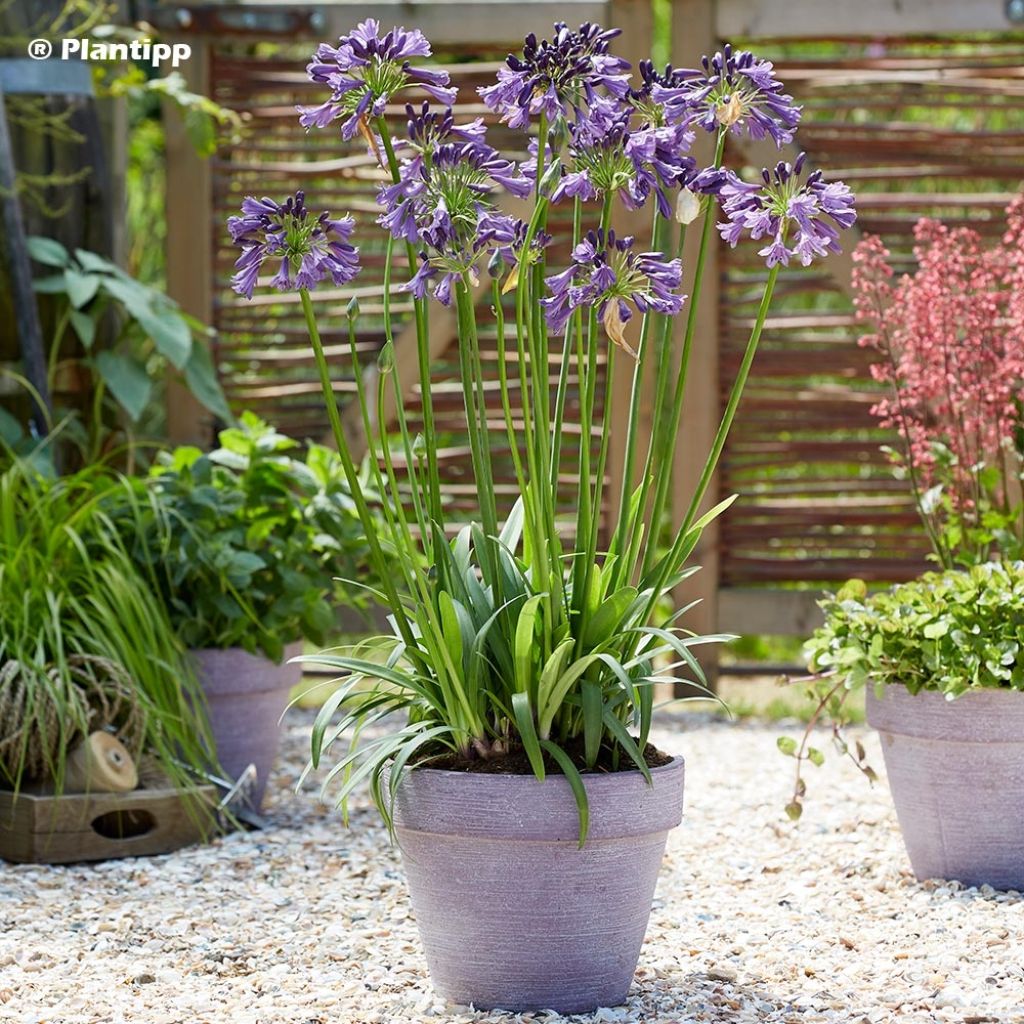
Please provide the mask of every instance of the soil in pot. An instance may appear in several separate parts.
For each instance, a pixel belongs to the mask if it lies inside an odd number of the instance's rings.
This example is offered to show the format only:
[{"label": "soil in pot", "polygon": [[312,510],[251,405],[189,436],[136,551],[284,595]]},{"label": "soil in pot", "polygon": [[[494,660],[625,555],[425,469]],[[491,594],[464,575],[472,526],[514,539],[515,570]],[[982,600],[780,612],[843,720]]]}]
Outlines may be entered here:
[{"label": "soil in pot", "polygon": [[907,851],[918,879],[940,878],[1003,889],[1024,890],[1024,692],[1005,690],[977,690],[948,701],[942,693],[926,691],[913,695],[903,686],[887,685],[879,697],[869,685],[866,700],[868,722],[879,732],[888,777]]},{"label": "soil in pot", "polygon": [[[525,749],[520,745],[514,745],[508,750],[497,755],[484,757],[478,756],[468,757],[444,748],[429,750],[419,762],[420,766],[449,771],[490,774],[534,775],[533,769]],[[618,758],[608,746],[602,746],[593,771],[599,773],[626,771],[636,771],[636,766],[628,757],[620,753]],[[581,772],[587,772],[583,738],[579,738],[561,744],[562,749]],[[647,743],[643,752],[645,764],[650,768],[666,765],[672,761],[672,756],[656,749],[653,744]],[[555,760],[546,752],[542,752],[546,771],[555,775],[562,774],[561,769]]]}]

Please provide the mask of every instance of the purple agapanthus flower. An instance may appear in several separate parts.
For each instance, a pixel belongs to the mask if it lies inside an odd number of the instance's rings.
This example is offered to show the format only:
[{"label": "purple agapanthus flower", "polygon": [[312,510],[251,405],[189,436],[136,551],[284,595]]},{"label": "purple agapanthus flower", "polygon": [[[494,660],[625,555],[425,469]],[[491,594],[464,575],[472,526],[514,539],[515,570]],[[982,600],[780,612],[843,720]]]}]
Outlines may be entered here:
[{"label": "purple agapanthus flower", "polygon": [[236,272],[232,279],[232,289],[250,299],[264,262],[280,260],[279,269],[270,284],[279,290],[312,290],[328,276],[336,285],[344,285],[359,273],[358,250],[348,242],[355,223],[351,217],[333,219],[325,212],[314,218],[304,204],[304,194],[301,190],[281,204],[269,198],[245,197],[241,207],[241,216],[229,217],[228,227],[232,240],[243,249],[235,264]]},{"label": "purple agapanthus flower", "polygon": [[484,143],[486,134],[486,126],[480,117],[466,124],[456,125],[451,107],[445,107],[442,112],[432,110],[428,102],[424,101],[418,112],[411,104],[406,104],[408,142],[420,153],[431,150],[445,142],[456,141],[476,143]]},{"label": "purple agapanthus flower", "polygon": [[453,284],[464,275],[475,280],[478,261],[498,251],[501,259],[510,258],[519,233],[518,221],[495,209],[492,194],[499,187],[523,199],[533,187],[517,168],[484,141],[482,132],[470,130],[472,141],[441,141],[456,133],[447,116],[439,120],[414,124],[414,142],[426,144],[424,151],[402,164],[398,182],[381,187],[377,200],[384,210],[378,220],[396,238],[420,246],[420,264],[414,277],[402,288],[423,299],[430,284],[434,284],[433,296],[446,305],[451,302]]},{"label": "purple agapanthus flower", "polygon": [[381,115],[392,96],[409,86],[419,86],[440,103],[451,106],[457,91],[450,87],[448,73],[412,65],[411,58],[431,56],[430,44],[421,32],[398,27],[381,36],[379,23],[374,19],[366,19],[349,35],[340,38],[338,48],[321,43],[307,68],[307,73],[312,82],[326,84],[331,90],[331,97],[318,107],[299,107],[300,123],[306,127],[324,127],[338,119],[342,119],[341,132],[343,139],[350,140],[359,130],[369,134],[368,121]]},{"label": "purple agapanthus flower", "polygon": [[381,187],[377,200],[384,210],[378,221],[396,237],[414,244],[422,239],[439,248],[445,247],[459,224],[463,233],[476,222],[481,210],[481,202],[498,186],[521,198],[530,194],[531,183],[517,170],[516,166],[483,141],[468,142],[445,142],[432,149],[429,161],[417,158],[403,164],[398,182]]},{"label": "purple agapanthus flower", "polygon": [[581,102],[591,103],[601,87],[614,96],[624,97],[629,91],[629,62],[608,53],[610,42],[621,30],[604,30],[588,22],[575,31],[559,21],[552,40],[538,40],[532,33],[526,37],[522,55],[509,55],[505,66],[499,69],[497,84],[479,89],[485,104],[513,128],[525,128],[533,116],[544,114],[550,124],[573,110],[579,110]]},{"label": "purple agapanthus flower", "polygon": [[745,183],[730,171],[720,193],[723,212],[728,219],[718,225],[722,238],[733,247],[747,231],[753,240],[768,239],[768,244],[759,251],[769,267],[788,264],[790,258],[798,258],[805,267],[816,257],[841,250],[838,240],[840,230],[851,227],[856,220],[855,197],[843,182],[824,182],[821,170],[814,170],[802,183],[799,178],[806,157],[801,153],[794,165],[780,162],[771,172],[763,170],[761,183]]},{"label": "purple agapanthus flower", "polygon": [[433,235],[434,240],[419,253],[419,266],[414,276],[398,290],[412,293],[417,299],[423,299],[432,284],[434,297],[445,306],[451,305],[452,290],[457,282],[466,275],[473,284],[478,280],[476,265],[481,258],[490,254],[511,262],[515,245],[524,241],[525,227],[521,222],[509,216],[481,206],[471,231],[463,233],[438,228]]},{"label": "purple agapanthus flower", "polygon": [[[608,194],[618,194],[629,209],[639,208],[653,195],[663,217],[670,217],[672,211],[671,190],[679,186],[690,187],[693,191],[714,192],[720,181],[720,174],[699,169],[687,152],[694,136],[685,126],[638,123],[639,111],[632,105],[609,97],[596,97],[589,110],[580,113],[569,127],[568,159],[561,176],[551,193],[552,203],[568,197],[591,201]],[[529,148],[531,157],[521,166],[525,177],[535,180],[538,146],[533,139]]]},{"label": "purple agapanthus flower", "polygon": [[610,339],[635,357],[624,336],[624,327],[633,314],[631,306],[642,312],[653,310],[668,315],[679,314],[686,297],[678,293],[682,275],[680,259],[667,260],[661,252],[633,252],[631,237],[617,238],[614,232],[590,232],[572,253],[572,263],[565,271],[545,279],[551,295],[541,300],[550,329],[557,333],[563,332],[574,309],[595,308]]},{"label": "purple agapanthus flower", "polygon": [[676,123],[697,124],[709,131],[725,128],[738,134],[746,130],[754,140],[770,137],[780,146],[791,142],[800,118],[800,109],[775,77],[773,64],[745,50],[734,52],[728,44],[712,57],[702,57],[702,69],[677,71],[686,80],[682,85],[654,84],[650,91],[652,101],[662,104],[667,118]]}]

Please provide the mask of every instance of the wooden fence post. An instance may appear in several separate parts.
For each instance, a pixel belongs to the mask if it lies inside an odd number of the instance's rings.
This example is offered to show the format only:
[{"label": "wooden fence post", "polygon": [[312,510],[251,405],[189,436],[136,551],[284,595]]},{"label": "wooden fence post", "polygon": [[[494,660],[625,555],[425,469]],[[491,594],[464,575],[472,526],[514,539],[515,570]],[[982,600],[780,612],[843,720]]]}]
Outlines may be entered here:
[{"label": "wooden fence post", "polygon": [[[187,134],[180,112],[169,102],[164,103],[166,159],[166,214],[167,218],[166,269],[168,293],[184,311],[207,325],[211,323],[213,310],[213,282],[212,243],[209,219],[213,206],[209,162],[197,154]],[[188,444],[208,448],[214,440],[214,417],[179,380],[168,379],[166,399],[168,441],[173,445]],[[208,43],[196,37],[190,37],[191,57],[182,68],[189,90],[208,96],[210,51]]]},{"label": "wooden fence post", "polygon": [[[684,290],[698,306],[695,337],[689,366],[685,404],[676,451],[672,494],[674,523],[680,521],[692,497],[719,424],[720,417],[719,368],[719,284],[718,235],[715,231],[707,254],[700,295],[694,294],[693,275],[699,244],[699,230],[689,230],[683,250]],[[685,615],[682,625],[700,635],[718,630],[719,532],[716,522],[707,527],[689,561],[702,569],[676,589],[677,606],[699,599],[699,603]],[[713,53],[718,46],[715,0],[675,0],[673,7],[671,61],[678,66],[694,67],[703,53]],[[711,644],[694,648],[712,689],[717,678],[719,646]],[[699,165],[709,165],[714,156],[714,135],[699,129],[693,151]],[[718,499],[718,478],[716,473],[700,511],[707,511]],[[681,351],[686,315],[676,319],[676,357]]]}]

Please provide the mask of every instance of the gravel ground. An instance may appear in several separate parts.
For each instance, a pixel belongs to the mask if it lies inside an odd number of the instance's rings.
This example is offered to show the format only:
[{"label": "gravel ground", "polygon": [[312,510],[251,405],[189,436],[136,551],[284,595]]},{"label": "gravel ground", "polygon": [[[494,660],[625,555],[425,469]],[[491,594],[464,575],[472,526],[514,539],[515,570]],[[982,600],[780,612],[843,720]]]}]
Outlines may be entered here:
[{"label": "gravel ground", "polygon": [[[911,876],[885,783],[872,787],[834,758],[821,770],[811,769],[809,802],[802,822],[794,828],[782,815],[790,784],[789,763],[774,749],[780,726],[720,723],[689,715],[652,738],[662,747],[688,758],[685,824],[672,834],[636,981],[627,1006],[572,1019],[578,1022],[748,1022],[965,1022],[1024,1022],[1024,898],[938,882],[917,883]],[[164,857],[64,868],[0,865],[0,1022],[186,1024],[403,1024],[407,1022],[556,1022],[565,1019],[549,1014],[513,1016],[442,1005],[431,992],[396,855],[366,804],[357,807],[347,832],[335,812],[291,791],[303,763],[311,714],[292,714],[284,754],[268,798],[272,827]],[[876,742],[866,738],[874,767],[882,769]]]}]

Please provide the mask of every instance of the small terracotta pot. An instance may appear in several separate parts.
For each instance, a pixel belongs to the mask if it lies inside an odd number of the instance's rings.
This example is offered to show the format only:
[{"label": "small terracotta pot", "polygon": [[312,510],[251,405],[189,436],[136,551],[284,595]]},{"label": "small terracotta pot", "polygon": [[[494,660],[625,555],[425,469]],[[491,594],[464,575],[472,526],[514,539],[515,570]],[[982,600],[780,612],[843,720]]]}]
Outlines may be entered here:
[{"label": "small terracotta pot", "polygon": [[942,693],[922,691],[913,696],[901,685],[887,685],[880,698],[867,686],[867,721],[879,731],[890,787],[913,870],[919,879],[938,878],[958,880],[968,885],[987,884],[999,889],[1024,890],[1024,693],[1007,690],[975,690],[948,702]]},{"label": "small terracotta pot", "polygon": [[280,719],[288,704],[290,692],[301,680],[301,666],[287,662],[302,653],[302,642],[286,646],[282,663],[276,664],[266,658],[251,654],[241,648],[192,650],[198,680],[206,695],[210,724],[221,768],[234,780],[250,763],[255,764],[258,775],[255,792],[256,810],[262,803],[269,773],[276,757],[280,739]]},{"label": "small terracotta pot", "polygon": [[638,960],[668,832],[682,819],[684,763],[679,757],[652,772],[653,786],[636,771],[584,776],[592,818],[587,843],[579,849],[577,808],[565,777],[554,774],[541,783],[531,776],[471,774],[430,769],[411,770],[398,790],[395,822],[413,906],[435,990],[450,1002],[522,1012],[548,1009],[563,1013],[585,1012],[625,1002]]}]

